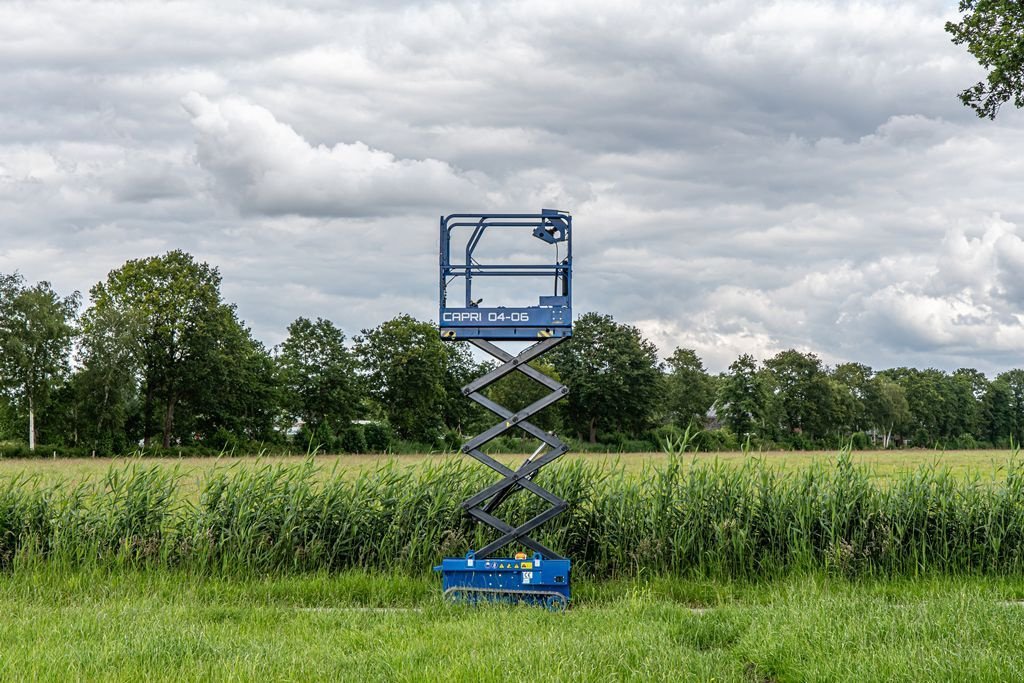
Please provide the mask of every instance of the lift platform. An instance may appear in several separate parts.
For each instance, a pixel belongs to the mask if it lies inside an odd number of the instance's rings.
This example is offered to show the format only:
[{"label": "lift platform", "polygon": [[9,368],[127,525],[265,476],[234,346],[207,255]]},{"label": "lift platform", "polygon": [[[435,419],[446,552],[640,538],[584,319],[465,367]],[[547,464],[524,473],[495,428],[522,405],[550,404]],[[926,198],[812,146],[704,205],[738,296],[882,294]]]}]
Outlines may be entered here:
[{"label": "lift platform", "polygon": [[[528,364],[571,337],[572,217],[568,212],[546,209],[537,214],[453,214],[440,219],[440,254],[439,333],[445,341],[467,341],[499,361],[498,366],[462,388],[463,394],[499,417],[499,422],[463,443],[462,451],[496,472],[502,478],[461,503],[468,514],[499,533],[493,541],[476,551],[471,550],[462,558],[446,558],[434,569],[442,573],[445,595],[454,600],[474,604],[481,601],[521,602],[544,605],[551,609],[565,609],[570,598],[570,561],[529,536],[534,530],[566,509],[567,502],[532,481],[536,473],[568,451],[568,446],[556,436],[531,423],[529,418],[567,395],[568,388]],[[549,261],[520,263],[508,255],[495,262],[479,262],[474,255],[489,231],[516,231],[515,235],[542,241],[553,253]],[[533,278],[544,283],[530,291],[539,294],[536,305],[481,307],[482,299],[474,299],[473,280],[479,278]],[[513,372],[520,372],[551,391],[543,397],[516,412],[498,404],[483,394],[486,388]],[[482,451],[487,443],[516,428],[539,440],[539,448],[516,469],[505,466]],[[542,513],[515,526],[496,516],[500,504],[521,489],[538,496],[550,505]],[[493,343],[500,342],[535,342],[515,355]],[[533,553],[519,552],[512,557],[499,557],[496,553],[515,543]],[[449,294],[464,288],[461,305],[449,306]],[[453,239],[461,247],[465,238],[463,259],[453,259]],[[526,288],[513,287],[517,294]]]},{"label": "lift platform", "polygon": [[[567,212],[545,209],[538,214],[453,214],[440,219],[440,277],[439,326],[442,337],[448,340],[464,339],[523,340],[567,337],[571,335],[571,278],[572,256],[571,246],[572,218]],[[506,258],[499,262],[481,262],[474,258],[485,234],[518,230],[521,234],[524,229],[530,231],[533,237],[552,247],[556,258],[550,263],[517,263]],[[540,293],[537,305],[505,307],[481,306],[483,299],[474,299],[474,281],[483,278],[530,278],[553,281],[551,294]],[[467,232],[463,259],[455,258],[453,252],[453,237]],[[460,285],[465,289],[463,305],[449,305],[448,293]]]}]

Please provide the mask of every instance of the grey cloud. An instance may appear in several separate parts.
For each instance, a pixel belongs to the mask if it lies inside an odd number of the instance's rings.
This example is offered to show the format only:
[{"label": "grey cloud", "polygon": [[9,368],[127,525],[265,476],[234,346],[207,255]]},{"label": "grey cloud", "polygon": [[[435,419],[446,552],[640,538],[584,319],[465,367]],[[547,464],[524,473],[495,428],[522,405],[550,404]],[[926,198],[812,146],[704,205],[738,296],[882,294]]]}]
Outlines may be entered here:
[{"label": "grey cloud", "polygon": [[577,217],[577,307],[605,311],[642,327],[668,354],[676,344],[694,346],[717,371],[743,351],[763,356],[789,346],[816,351],[831,362],[852,359],[876,365],[968,365],[991,371],[1020,363],[1024,204],[1019,191],[1024,115],[1008,110],[997,123],[975,121],[954,95],[978,77],[977,67],[941,30],[954,8],[945,0],[647,2],[381,3],[39,3],[0,6],[0,268],[82,291],[126,259],[182,247],[222,268],[225,294],[262,339],[273,345],[296,315],[322,315],[336,320],[349,334],[403,311],[429,319],[435,314],[436,215],[460,210],[567,208]]}]

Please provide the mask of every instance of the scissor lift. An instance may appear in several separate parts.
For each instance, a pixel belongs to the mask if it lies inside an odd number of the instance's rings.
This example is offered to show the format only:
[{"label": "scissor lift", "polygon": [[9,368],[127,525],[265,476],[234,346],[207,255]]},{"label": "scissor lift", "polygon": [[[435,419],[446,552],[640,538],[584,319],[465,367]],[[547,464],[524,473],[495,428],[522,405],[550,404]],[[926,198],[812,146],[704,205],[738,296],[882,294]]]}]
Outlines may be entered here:
[{"label": "scissor lift", "polygon": [[[461,450],[500,474],[503,478],[462,502],[463,508],[478,521],[497,530],[499,536],[484,547],[461,558],[446,558],[434,569],[442,572],[445,595],[461,602],[496,601],[540,603],[554,609],[564,609],[570,597],[570,561],[528,536],[531,532],[566,509],[568,503],[532,481],[536,473],[568,451],[566,443],[528,421],[532,416],[567,395],[569,388],[527,364],[571,337],[572,216],[567,212],[545,209],[538,214],[453,214],[440,219],[440,286],[439,327],[442,340],[467,341],[498,360],[500,365],[462,388],[463,394],[501,418],[494,426],[467,440]],[[510,230],[529,238],[525,231],[550,246],[555,255],[550,263],[481,263],[473,256],[487,231]],[[553,286],[550,294],[539,294],[538,305],[513,307],[481,307],[482,299],[473,299],[474,278],[537,278]],[[551,391],[547,395],[516,412],[495,403],[481,392],[512,372],[520,372]],[[540,446],[517,470],[510,469],[481,450],[491,440],[517,427],[540,441]],[[545,511],[515,527],[495,515],[502,501],[520,489],[531,492],[551,504]],[[534,341],[515,356],[494,344],[499,341]],[[514,543],[531,550],[532,555],[520,551],[513,557],[496,557],[497,552]],[[461,233],[466,233],[464,259],[452,259],[453,233],[461,246]],[[448,294],[464,285],[464,305],[448,306]]]}]

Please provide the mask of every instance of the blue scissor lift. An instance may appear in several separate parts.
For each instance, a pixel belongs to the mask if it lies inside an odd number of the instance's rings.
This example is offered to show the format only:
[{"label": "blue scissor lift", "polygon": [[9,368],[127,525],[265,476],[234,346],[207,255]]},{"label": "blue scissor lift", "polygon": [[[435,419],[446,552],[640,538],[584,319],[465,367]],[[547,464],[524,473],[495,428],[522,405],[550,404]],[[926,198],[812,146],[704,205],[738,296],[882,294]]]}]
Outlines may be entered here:
[{"label": "blue scissor lift", "polygon": [[[500,365],[462,388],[463,394],[500,417],[499,423],[466,441],[461,450],[498,473],[503,478],[462,502],[463,508],[478,521],[497,530],[499,536],[484,547],[461,558],[446,558],[434,569],[442,572],[444,594],[453,600],[474,603],[480,600],[535,603],[564,610],[570,597],[570,561],[529,537],[530,532],[566,509],[567,502],[533,482],[534,474],[569,450],[562,440],[531,423],[528,418],[567,395],[568,388],[527,364],[568,339],[572,333],[571,291],[572,275],[572,216],[567,212],[545,209],[537,214],[453,214],[440,219],[440,282],[439,327],[442,340],[467,341],[498,360]],[[480,262],[473,256],[487,232],[512,231],[508,236],[539,239],[555,257],[544,263]],[[507,278],[511,277],[539,279],[544,282],[537,305],[484,307],[481,299],[473,299],[473,283],[476,278]],[[550,390],[549,394],[516,412],[495,403],[481,392],[512,372],[520,372]],[[481,450],[487,443],[515,427],[540,440],[540,447],[515,471],[492,458]],[[500,504],[518,489],[525,489],[551,504],[545,511],[515,527],[494,515]],[[500,341],[535,342],[515,356],[494,344]],[[512,557],[497,557],[498,551],[515,542],[533,553],[518,552]],[[459,306],[449,306],[448,293],[464,284],[464,300]],[[465,244],[464,259],[452,258],[453,233],[458,246]]]}]

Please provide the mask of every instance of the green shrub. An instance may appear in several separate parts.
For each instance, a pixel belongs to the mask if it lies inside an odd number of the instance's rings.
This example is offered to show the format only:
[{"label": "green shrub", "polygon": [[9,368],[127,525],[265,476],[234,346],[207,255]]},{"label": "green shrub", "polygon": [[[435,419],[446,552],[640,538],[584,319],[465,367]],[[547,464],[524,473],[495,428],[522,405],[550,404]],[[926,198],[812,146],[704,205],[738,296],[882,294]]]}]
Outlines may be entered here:
[{"label": "green shrub", "polygon": [[341,452],[357,454],[368,452],[364,429],[362,425],[350,425],[341,434],[337,442],[338,448]]},{"label": "green shrub", "polygon": [[367,452],[376,453],[384,453],[389,451],[391,447],[393,439],[393,435],[389,425],[385,423],[371,422],[362,425]]},{"label": "green shrub", "polygon": [[740,444],[736,436],[727,427],[713,430],[704,430],[696,433],[694,437],[694,444],[697,449],[703,452],[709,452],[732,451],[739,450]]},{"label": "green shrub", "polygon": [[853,450],[865,450],[871,448],[871,444],[869,436],[863,432],[859,431],[851,435],[850,440],[850,445]]}]

